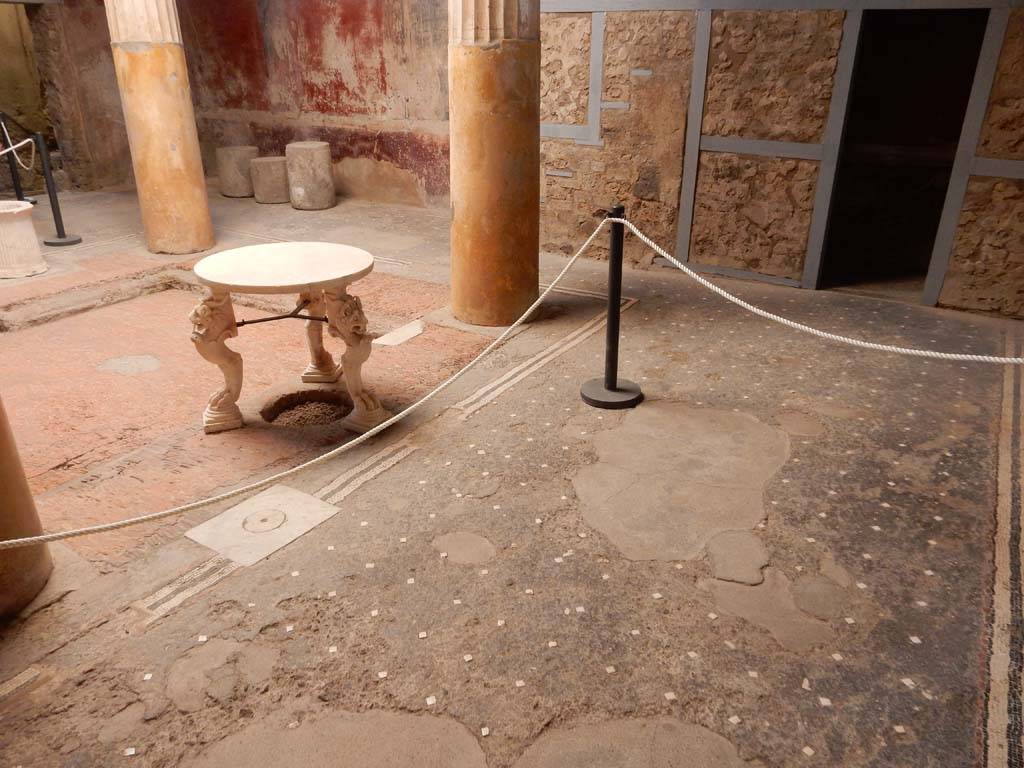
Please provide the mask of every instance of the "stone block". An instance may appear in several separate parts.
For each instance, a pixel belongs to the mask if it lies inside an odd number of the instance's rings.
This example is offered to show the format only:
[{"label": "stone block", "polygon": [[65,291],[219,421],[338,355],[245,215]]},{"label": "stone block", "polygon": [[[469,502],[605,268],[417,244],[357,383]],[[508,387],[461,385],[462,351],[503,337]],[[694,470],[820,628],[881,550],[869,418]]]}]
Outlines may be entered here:
[{"label": "stone block", "polygon": [[737,10],[716,12],[714,16],[703,133],[761,139],[815,142],[822,138],[829,108],[844,16],[842,10]]},{"label": "stone block", "polygon": [[282,485],[275,485],[193,528],[186,532],[187,537],[242,565],[252,565],[272,554],[337,513],[338,508],[317,498]]},{"label": "stone block", "polygon": [[333,207],[336,203],[336,195],[330,149],[329,143],[320,141],[303,141],[290,143],[286,147],[287,171],[292,208],[300,210],[321,210]]},{"label": "stone block", "polygon": [[290,202],[290,193],[288,181],[287,164],[287,159],[281,155],[253,159],[250,166],[253,191],[256,201],[264,204],[285,203]]},{"label": "stone block", "polygon": [[48,266],[42,257],[32,218],[32,204],[22,201],[1,201],[0,206],[0,278],[19,278],[38,274],[46,271]]},{"label": "stone block", "polygon": [[546,13],[541,16],[542,63],[541,70],[541,121],[547,123],[581,125],[586,124],[589,93],[589,63],[591,40],[591,14],[564,14]]},{"label": "stone block", "polygon": [[216,154],[220,191],[223,196],[230,197],[252,197],[254,193],[250,172],[250,163],[259,156],[259,149],[254,146],[245,145],[241,146],[227,146],[217,148]]},{"label": "stone block", "polygon": [[939,299],[940,305],[981,311],[993,311],[1015,317],[1024,317],[1024,217],[1024,180],[977,177],[972,177],[969,182],[947,273]]},{"label": "stone block", "polygon": [[691,258],[695,263],[751,270],[764,274],[796,279],[801,277],[807,246],[818,163],[812,161],[777,158],[757,158],[727,153],[702,152],[700,156],[692,235]]}]

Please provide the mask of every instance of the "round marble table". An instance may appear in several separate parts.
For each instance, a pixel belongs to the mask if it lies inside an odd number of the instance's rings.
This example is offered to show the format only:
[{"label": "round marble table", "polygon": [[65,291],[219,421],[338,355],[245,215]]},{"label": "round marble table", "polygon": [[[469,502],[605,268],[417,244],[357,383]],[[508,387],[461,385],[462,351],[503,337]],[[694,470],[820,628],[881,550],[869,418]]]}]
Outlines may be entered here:
[{"label": "round marble table", "polygon": [[[341,244],[318,242],[294,242],[255,245],[219,252],[201,259],[193,269],[199,281],[208,287],[208,294],[189,316],[194,328],[190,337],[201,357],[221,368],[225,385],[211,395],[203,415],[204,432],[213,433],[241,427],[244,423],[237,402],[241,392],[243,373],[242,355],[226,346],[226,340],[237,336],[239,327],[268,321],[295,318],[304,320],[311,361],[300,377],[304,383],[333,383],[343,379],[354,408],[342,423],[353,431],[364,432],[390,417],[377,398],[364,388],[360,371],[371,353],[374,334],[370,333],[360,299],[348,293],[348,286],[373,271],[374,258],[368,251]],[[238,322],[235,318],[231,292],[250,294],[298,294],[296,309],[288,314]],[[339,366],[323,345],[323,324],[331,336],[343,339],[345,349]]]}]

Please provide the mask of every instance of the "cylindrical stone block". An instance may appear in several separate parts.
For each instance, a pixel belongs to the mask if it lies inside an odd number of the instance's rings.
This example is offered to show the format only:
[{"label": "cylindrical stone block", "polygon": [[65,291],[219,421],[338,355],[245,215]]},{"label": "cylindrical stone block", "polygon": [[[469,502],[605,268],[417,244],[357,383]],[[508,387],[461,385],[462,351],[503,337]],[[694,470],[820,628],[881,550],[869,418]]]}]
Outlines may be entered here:
[{"label": "cylindrical stone block", "polygon": [[292,142],[286,146],[287,172],[292,208],[302,210],[320,210],[333,207],[336,203],[336,198],[330,150],[328,142],[313,141]]},{"label": "cylindrical stone block", "polygon": [[24,201],[0,201],[0,278],[19,278],[38,274],[46,271],[48,266],[42,257],[32,218],[32,204]]},{"label": "cylindrical stone block", "polygon": [[474,325],[499,326],[512,324],[538,296],[540,167],[539,96],[540,47],[537,40],[506,40],[495,46],[453,45],[450,49],[450,134],[452,222],[451,229],[452,310],[457,319]]},{"label": "cylindrical stone block", "polygon": [[215,242],[183,47],[176,43],[115,43],[112,48],[131,152],[138,196],[148,249],[153,252],[183,254],[211,248]]},{"label": "cylindrical stone block", "polygon": [[216,156],[220,191],[223,196],[237,198],[250,197],[254,196],[254,187],[250,172],[250,163],[260,155],[257,147],[245,145],[220,147],[216,149]]},{"label": "cylindrical stone block", "polygon": [[[43,532],[3,405],[0,400],[0,540],[37,536]],[[34,546],[0,551],[0,618],[14,615],[31,602],[47,583],[53,567],[48,548],[44,543]]]},{"label": "cylindrical stone block", "polygon": [[287,162],[286,158],[282,156],[273,156],[254,159],[250,165],[251,177],[255,198],[258,203],[286,203],[290,201],[290,193],[288,181]]}]

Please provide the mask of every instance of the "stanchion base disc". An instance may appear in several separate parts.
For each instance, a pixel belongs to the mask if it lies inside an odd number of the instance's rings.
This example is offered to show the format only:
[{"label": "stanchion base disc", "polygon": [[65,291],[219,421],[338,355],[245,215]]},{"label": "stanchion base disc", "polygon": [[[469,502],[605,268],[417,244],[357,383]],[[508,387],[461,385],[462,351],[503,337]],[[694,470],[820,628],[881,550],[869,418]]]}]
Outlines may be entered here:
[{"label": "stanchion base disc", "polygon": [[82,242],[81,236],[67,235],[63,238],[54,236],[54,237],[44,239],[44,244],[50,246],[68,246],[77,244]]},{"label": "stanchion base disc", "polygon": [[597,408],[610,409],[621,409],[632,408],[638,405],[644,398],[641,388],[635,383],[621,378],[617,380],[617,388],[611,391],[605,387],[603,378],[597,378],[586,382],[581,388],[581,397],[587,404]]}]

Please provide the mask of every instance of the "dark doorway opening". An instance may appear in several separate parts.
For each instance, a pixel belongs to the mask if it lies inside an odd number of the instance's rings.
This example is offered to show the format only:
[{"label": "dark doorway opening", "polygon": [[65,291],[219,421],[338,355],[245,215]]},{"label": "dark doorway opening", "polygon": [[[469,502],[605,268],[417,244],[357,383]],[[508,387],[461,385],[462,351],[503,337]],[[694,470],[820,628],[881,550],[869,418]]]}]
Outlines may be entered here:
[{"label": "dark doorway opening", "polygon": [[920,301],[989,13],[984,9],[956,10],[872,10],[864,11],[824,248],[821,285],[915,301]]}]

